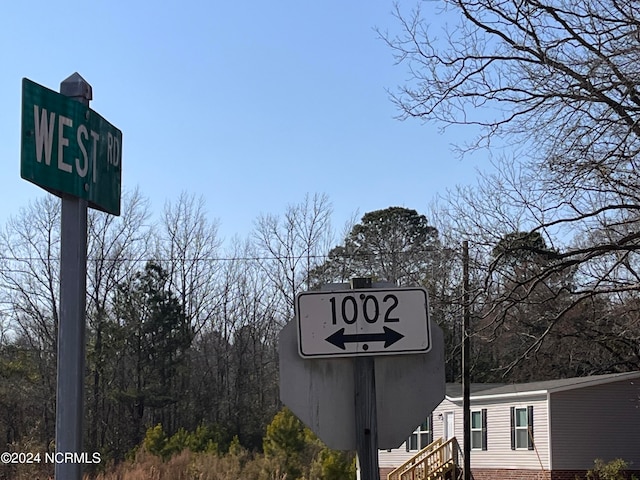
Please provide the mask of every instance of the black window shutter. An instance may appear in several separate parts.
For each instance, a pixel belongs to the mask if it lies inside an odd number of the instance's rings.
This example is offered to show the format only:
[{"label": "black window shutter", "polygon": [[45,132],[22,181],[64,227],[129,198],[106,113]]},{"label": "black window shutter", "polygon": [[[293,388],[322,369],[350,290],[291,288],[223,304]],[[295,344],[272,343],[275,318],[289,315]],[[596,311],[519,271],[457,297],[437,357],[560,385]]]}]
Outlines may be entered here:
[{"label": "black window shutter", "polygon": [[482,450],[486,451],[488,449],[487,440],[487,410],[486,408],[481,410],[482,422]]},{"label": "black window shutter", "polygon": [[528,449],[530,450],[534,450],[534,444],[533,440],[534,436],[533,423],[533,406],[529,406],[527,407],[528,429]]},{"label": "black window shutter", "polygon": [[511,442],[511,449],[514,450],[516,449],[515,438],[516,437],[515,432],[515,407],[510,407],[510,420]]}]

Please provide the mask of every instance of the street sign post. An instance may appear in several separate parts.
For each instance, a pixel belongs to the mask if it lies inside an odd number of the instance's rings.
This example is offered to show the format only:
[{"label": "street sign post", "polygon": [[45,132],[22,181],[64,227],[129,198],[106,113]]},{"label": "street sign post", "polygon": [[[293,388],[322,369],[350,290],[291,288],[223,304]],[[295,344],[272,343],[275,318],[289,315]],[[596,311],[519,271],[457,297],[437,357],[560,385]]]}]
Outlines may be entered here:
[{"label": "street sign post", "polygon": [[122,132],[86,105],[62,94],[44,87],[24,78],[22,84],[21,177],[59,196],[68,194],[88,201],[89,206],[115,215],[120,215]]},{"label": "street sign post", "polygon": [[[56,453],[82,453],[86,329],[85,324],[86,296],[87,224],[88,206],[116,215],[120,215],[122,133],[90,108],[89,103],[92,98],[92,87],[77,72],[60,83],[60,94],[23,78],[22,108],[21,177],[61,197],[60,274],[60,314],[58,323],[56,417]],[[55,464],[55,480],[80,480],[82,476],[82,464],[73,462]]]},{"label": "street sign post", "polygon": [[[430,325],[426,292],[420,288],[394,288],[384,284],[362,289],[348,290],[346,284],[334,284],[317,291],[301,293],[296,300],[296,314],[301,317],[284,326],[279,337],[280,381],[280,399],[330,448],[341,450],[356,450],[364,429],[376,426],[369,434],[377,433],[377,449],[397,448],[408,436],[444,398],[445,390],[444,359],[444,334],[437,325]],[[367,368],[373,375],[372,379],[358,371],[360,360],[372,361],[371,368]],[[369,393],[361,389],[360,381],[365,377],[374,386]],[[385,322],[396,333],[383,339]],[[365,410],[369,418],[364,419],[370,426],[364,425],[360,416]],[[376,405],[364,406],[361,398]],[[411,338],[401,343],[406,336]]]},{"label": "street sign post", "polygon": [[296,297],[296,313],[298,325],[299,354],[304,358],[324,358],[350,356],[371,356],[427,353],[431,347],[431,338],[427,292],[421,288],[390,288],[385,289],[363,289],[359,290],[303,292]]}]

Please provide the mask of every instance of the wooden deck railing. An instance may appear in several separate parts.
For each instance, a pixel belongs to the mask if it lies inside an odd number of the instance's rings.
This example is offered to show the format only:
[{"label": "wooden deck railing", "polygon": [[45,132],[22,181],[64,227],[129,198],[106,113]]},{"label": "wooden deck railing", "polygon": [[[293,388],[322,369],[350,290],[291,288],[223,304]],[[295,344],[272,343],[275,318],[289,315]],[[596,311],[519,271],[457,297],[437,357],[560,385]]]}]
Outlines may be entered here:
[{"label": "wooden deck railing", "polygon": [[458,445],[455,437],[444,442],[441,438],[435,441],[420,451],[412,458],[388,474],[388,480],[430,480],[443,477],[448,471],[457,469],[458,461]]}]

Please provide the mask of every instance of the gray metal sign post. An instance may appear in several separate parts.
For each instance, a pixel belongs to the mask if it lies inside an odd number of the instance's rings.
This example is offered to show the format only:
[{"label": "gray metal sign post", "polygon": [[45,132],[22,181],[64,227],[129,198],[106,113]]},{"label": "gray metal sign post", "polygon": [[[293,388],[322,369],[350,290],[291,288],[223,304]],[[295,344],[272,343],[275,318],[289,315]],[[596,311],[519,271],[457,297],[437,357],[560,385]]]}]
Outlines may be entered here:
[{"label": "gray metal sign post", "polygon": [[[324,285],[317,291],[299,293],[296,298],[296,319],[285,326],[279,334],[280,398],[330,449],[357,450],[360,480],[374,480],[379,479],[378,448],[386,449],[397,448],[407,437],[442,400],[445,394],[444,355],[444,334],[437,325],[430,325],[427,292],[418,288],[400,288],[387,284],[372,284],[370,279],[354,279],[352,283]],[[396,333],[390,338],[381,331],[380,323],[390,323]],[[384,352],[388,347],[393,353]]]},{"label": "gray metal sign post", "polygon": [[[22,100],[21,177],[61,197],[60,302],[58,321],[56,421],[56,459],[68,458],[66,454],[80,454],[72,458],[79,461],[82,457],[83,407],[86,332],[85,323],[87,243],[87,212],[88,206],[114,215],[120,215],[122,148],[122,132],[88,107],[92,96],[92,87],[77,72],[60,83],[60,94],[23,77]],[[55,479],[60,480],[81,480],[82,469],[81,463],[61,461],[55,465]]]},{"label": "gray metal sign post", "polygon": [[[87,254],[87,214],[88,204],[86,200],[64,193],[62,197],[61,228],[60,309],[58,329],[57,364],[56,433],[56,453],[82,452],[85,351],[86,266]],[[77,100],[88,107],[92,96],[92,87],[76,72],[60,84],[60,93]],[[82,464],[61,462],[55,464],[55,480],[82,480]]]},{"label": "gray metal sign post", "polygon": [[[374,356],[355,357],[354,373],[355,401],[355,427],[358,465],[361,480],[375,480],[379,478],[378,445],[376,401],[375,368]],[[372,288],[372,278],[353,278],[351,284],[351,289],[357,289]]]}]

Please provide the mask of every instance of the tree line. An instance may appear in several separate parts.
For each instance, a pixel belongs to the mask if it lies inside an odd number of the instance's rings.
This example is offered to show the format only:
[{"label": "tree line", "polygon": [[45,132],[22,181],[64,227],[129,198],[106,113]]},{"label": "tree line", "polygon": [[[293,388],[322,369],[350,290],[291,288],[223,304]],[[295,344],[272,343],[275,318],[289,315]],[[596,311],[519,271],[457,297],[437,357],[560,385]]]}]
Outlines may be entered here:
[{"label": "tree line", "polygon": [[[137,190],[126,195],[121,218],[94,211],[90,213],[87,279],[87,358],[85,384],[86,448],[118,461],[143,441],[146,430],[160,424],[168,435],[207,427],[221,446],[235,438],[248,449],[261,449],[266,428],[281,406],[279,399],[277,335],[282,326],[293,319],[295,294],[328,283],[344,283],[357,276],[368,276],[400,286],[424,286],[430,294],[431,317],[445,330],[447,381],[460,379],[461,248],[417,211],[397,206],[370,212],[348,227],[336,246],[332,228],[330,200],[324,195],[308,196],[279,215],[264,215],[256,220],[254,232],[245,241],[235,240],[230,250],[224,250],[214,221],[208,219],[203,201],[186,194],[166,206],[158,224],[150,221],[149,202]],[[516,231],[504,236],[482,260],[483,249],[476,250],[473,266],[473,376],[475,381],[518,381],[638,368],[637,356],[629,355],[632,340],[620,335],[620,329],[633,330],[632,311],[612,322],[620,307],[614,300],[593,305],[588,318],[580,308],[551,329],[549,319],[572,307],[580,293],[573,291],[578,270],[560,268],[543,282],[528,283],[555,264],[562,252],[547,246],[541,234]],[[0,425],[3,443],[32,442],[47,447],[55,437],[56,330],[59,312],[58,295],[60,203],[56,198],[46,195],[10,219],[0,235],[0,293],[2,300]]]}]

